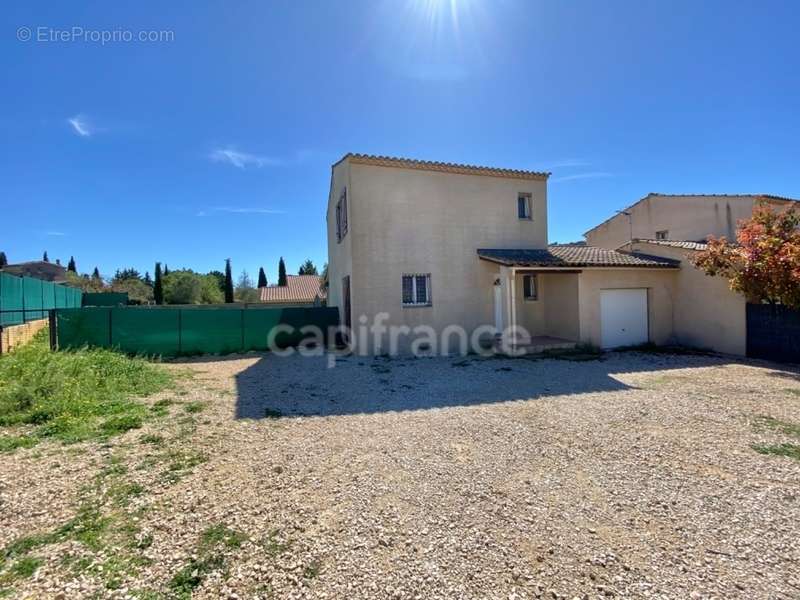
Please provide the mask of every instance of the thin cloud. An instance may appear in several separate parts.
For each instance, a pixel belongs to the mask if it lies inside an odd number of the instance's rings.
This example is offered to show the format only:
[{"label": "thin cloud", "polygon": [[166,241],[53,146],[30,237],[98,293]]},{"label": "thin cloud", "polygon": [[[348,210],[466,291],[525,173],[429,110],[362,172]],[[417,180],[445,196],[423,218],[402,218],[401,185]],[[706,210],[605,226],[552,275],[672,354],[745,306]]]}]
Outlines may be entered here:
[{"label": "thin cloud", "polygon": [[588,167],[591,163],[582,159],[562,159],[564,160],[559,160],[541,164],[538,168],[549,169],[569,168],[580,167]]},{"label": "thin cloud", "polygon": [[60,237],[68,235],[64,232],[58,231],[47,231],[43,233],[45,234],[43,235],[54,237]]},{"label": "thin cloud", "polygon": [[213,214],[224,213],[231,214],[250,215],[248,214],[265,215],[277,215],[286,214],[286,211],[278,209],[244,207],[243,207],[215,207],[213,208],[199,211],[196,216],[199,217],[207,217]]},{"label": "thin cloud", "polygon": [[86,117],[82,115],[77,115],[66,120],[71,126],[76,134],[82,137],[90,137],[95,133],[95,129],[91,125]]},{"label": "thin cloud", "polygon": [[614,173],[606,172],[585,172],[587,173],[582,173],[564,176],[552,179],[552,183],[564,182],[576,180],[590,179],[609,178],[615,177]]},{"label": "thin cloud", "polygon": [[212,151],[209,156],[212,161],[226,163],[238,168],[243,169],[250,167],[259,168],[270,166],[279,166],[285,163],[284,161],[270,157],[243,152],[229,147],[230,148],[219,148]]}]

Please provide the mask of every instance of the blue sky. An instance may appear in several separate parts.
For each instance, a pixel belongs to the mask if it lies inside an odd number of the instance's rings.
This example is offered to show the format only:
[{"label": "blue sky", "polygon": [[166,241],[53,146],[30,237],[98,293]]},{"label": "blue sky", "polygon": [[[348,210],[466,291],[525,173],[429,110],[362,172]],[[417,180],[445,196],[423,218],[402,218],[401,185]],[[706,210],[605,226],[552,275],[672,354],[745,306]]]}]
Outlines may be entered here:
[{"label": "blue sky", "polygon": [[[331,164],[348,151],[552,171],[549,189],[550,241],[579,240],[583,231],[649,192],[760,192],[799,197],[800,61],[796,40],[800,19],[800,4],[793,2],[411,0],[333,2],[156,2],[118,3],[17,2],[4,4],[0,40],[3,92],[0,96],[0,246],[12,261],[75,255],[80,271],[98,266],[104,275],[126,266],[152,271],[155,260],[202,271],[217,268],[230,256],[236,273],[264,266],[273,282],[280,254],[293,272],[307,256],[320,265],[326,261],[325,212]],[[172,31],[173,41],[102,43],[94,40],[101,31]],[[49,39],[75,26],[87,33],[69,42]],[[33,39],[20,41],[20,27],[28,27]]]}]

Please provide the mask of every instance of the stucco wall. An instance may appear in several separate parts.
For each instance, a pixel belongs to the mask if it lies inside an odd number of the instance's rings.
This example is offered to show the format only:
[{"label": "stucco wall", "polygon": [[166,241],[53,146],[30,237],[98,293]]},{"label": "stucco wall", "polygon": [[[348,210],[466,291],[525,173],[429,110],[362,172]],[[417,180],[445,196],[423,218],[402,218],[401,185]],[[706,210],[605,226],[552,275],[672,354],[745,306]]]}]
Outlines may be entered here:
[{"label": "stucco wall", "polygon": [[[354,211],[352,199],[352,193],[349,187],[349,165],[345,160],[333,166],[327,213],[328,269],[329,285],[327,305],[340,308],[340,321],[344,324],[344,305],[342,297],[342,278],[350,274],[352,281],[352,236]],[[336,233],[336,205],[345,186],[348,188],[348,214],[349,230],[345,237],[339,243]],[[351,305],[352,303],[352,288],[351,290]]]},{"label": "stucco wall", "polygon": [[633,250],[681,261],[681,268],[676,277],[676,283],[674,307],[674,336],[677,343],[689,346],[712,349],[719,352],[740,355],[746,355],[746,302],[745,297],[730,290],[727,280],[720,277],[710,277],[694,267],[689,260],[691,251],[652,244],[637,243],[633,245]]},{"label": "stucco wall", "polygon": [[658,344],[665,344],[672,341],[674,326],[673,315],[677,270],[640,269],[614,270],[585,270],[578,276],[580,327],[580,341],[596,346],[601,346],[601,324],[600,291],[606,289],[646,288],[648,292],[648,317],[649,341]]},{"label": "stucco wall", "polygon": [[544,305],[544,327],[541,334],[573,340],[578,340],[580,336],[579,289],[579,274],[565,274],[547,274],[539,276],[542,286]]},{"label": "stucco wall", "polygon": [[656,231],[667,230],[669,239],[678,240],[703,241],[710,235],[723,236],[733,239],[738,221],[751,217],[754,202],[752,196],[651,196],[644,199],[629,209],[632,221],[632,236],[628,216],[619,214],[585,234],[587,243],[592,246],[615,249],[630,241],[631,237],[642,239],[655,239]]},{"label": "stucco wall", "polygon": [[[546,183],[541,181],[445,173],[420,170],[350,164],[350,177],[352,256],[353,313],[355,326],[360,315],[366,315],[370,324],[375,314],[389,312],[388,325],[429,325],[439,331],[448,325],[459,324],[469,332],[481,325],[494,325],[493,285],[499,267],[478,259],[477,248],[541,248],[547,245]],[[401,289],[403,273],[431,273],[432,303],[430,307],[402,307]],[[533,201],[533,220],[517,219],[517,197],[520,192],[531,193]]]}]

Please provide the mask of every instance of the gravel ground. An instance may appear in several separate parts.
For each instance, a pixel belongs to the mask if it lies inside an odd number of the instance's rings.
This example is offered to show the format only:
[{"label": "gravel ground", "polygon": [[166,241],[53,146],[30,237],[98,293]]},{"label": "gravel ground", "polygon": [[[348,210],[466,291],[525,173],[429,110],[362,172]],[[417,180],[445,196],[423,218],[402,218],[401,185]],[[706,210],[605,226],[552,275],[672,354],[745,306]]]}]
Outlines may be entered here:
[{"label": "gravel ground", "polygon": [[0,544],[53,531],[91,507],[95,515],[78,532],[34,546],[26,556],[42,560],[35,574],[6,583],[14,597],[348,598],[800,598],[800,460],[756,453],[753,444],[791,442],[791,433],[764,424],[763,416],[800,424],[800,374],[773,365],[714,357],[614,353],[595,361],[508,359],[364,359],[355,357],[311,358],[255,355],[194,359],[167,367],[193,374],[166,396],[168,414],[105,444],[43,445],[0,456]]}]

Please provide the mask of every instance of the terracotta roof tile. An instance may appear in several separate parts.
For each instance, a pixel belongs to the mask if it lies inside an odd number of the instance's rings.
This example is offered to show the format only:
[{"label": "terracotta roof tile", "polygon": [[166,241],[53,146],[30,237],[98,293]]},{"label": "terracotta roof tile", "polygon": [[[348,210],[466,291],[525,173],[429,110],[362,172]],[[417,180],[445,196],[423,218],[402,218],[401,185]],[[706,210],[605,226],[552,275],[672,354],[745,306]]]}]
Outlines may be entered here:
[{"label": "terracotta roof tile", "polygon": [[679,265],[678,261],[637,253],[627,253],[595,247],[585,246],[552,245],[545,249],[478,249],[478,254],[480,258],[508,266],[527,267],[624,267],[673,268]]},{"label": "terracotta roof tile", "polygon": [[289,275],[287,278],[287,286],[281,286],[273,285],[260,288],[261,296],[261,302],[272,303],[291,303],[293,302],[312,303],[318,298],[321,300],[326,297],[325,291],[322,287],[322,277],[314,275]]},{"label": "terracotta roof tile", "polygon": [[543,172],[471,165],[383,156],[352,153],[348,153],[339,162],[348,159],[351,163],[390,167],[425,170],[451,173],[534,180],[546,180],[549,176],[550,172]]},{"label": "terracotta roof tile", "polygon": [[656,245],[672,247],[699,251],[707,249],[707,242],[702,242],[683,240],[665,240],[643,239],[634,239],[633,243],[646,243]]}]

